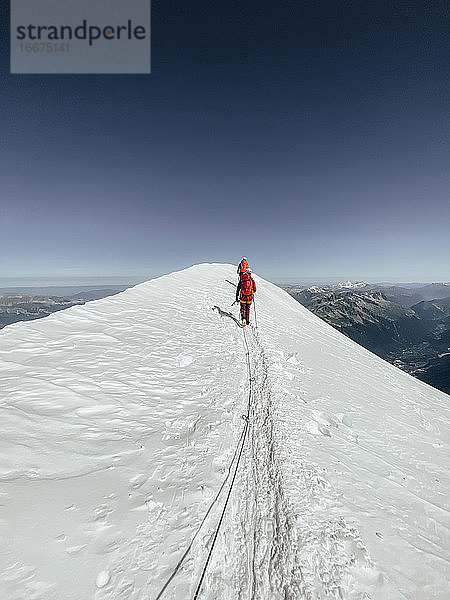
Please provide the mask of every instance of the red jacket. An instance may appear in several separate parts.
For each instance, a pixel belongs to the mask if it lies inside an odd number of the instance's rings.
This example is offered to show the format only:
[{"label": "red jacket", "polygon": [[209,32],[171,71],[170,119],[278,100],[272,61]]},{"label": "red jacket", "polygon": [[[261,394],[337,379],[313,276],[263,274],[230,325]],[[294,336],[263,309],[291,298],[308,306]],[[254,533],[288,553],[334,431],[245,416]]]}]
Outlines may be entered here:
[{"label": "red jacket", "polygon": [[[237,302],[240,296],[241,286],[241,281],[239,281],[236,292],[236,300]],[[250,276],[250,280],[252,284],[252,294],[251,294],[252,296],[255,291],[256,293],[256,285],[254,279],[251,277]],[[243,297],[243,294],[241,294],[241,297]]]}]

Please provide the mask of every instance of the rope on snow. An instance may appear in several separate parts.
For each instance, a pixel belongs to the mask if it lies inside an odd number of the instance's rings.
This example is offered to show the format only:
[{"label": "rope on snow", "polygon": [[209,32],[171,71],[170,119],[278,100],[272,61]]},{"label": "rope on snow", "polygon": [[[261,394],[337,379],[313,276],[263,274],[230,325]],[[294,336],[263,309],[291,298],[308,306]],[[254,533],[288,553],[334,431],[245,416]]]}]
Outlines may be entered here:
[{"label": "rope on snow", "polygon": [[214,537],[198,584],[194,595],[193,600],[197,600],[205,576],[226,510],[236,477],[249,427],[250,409],[253,392],[251,372],[250,354],[248,344],[246,337],[245,329],[243,329],[243,338],[247,365],[249,382],[249,390],[247,406],[247,412],[244,416],[245,424],[240,436],[231,461],[229,465],[227,474],[190,542],[188,546],[170,575],[154,600],[160,600],[165,591],[179,570],[192,548],[193,544],[212,509],[218,500],[233,470],[233,464],[236,462],[231,482],[222,512],[217,526],[214,533]]}]

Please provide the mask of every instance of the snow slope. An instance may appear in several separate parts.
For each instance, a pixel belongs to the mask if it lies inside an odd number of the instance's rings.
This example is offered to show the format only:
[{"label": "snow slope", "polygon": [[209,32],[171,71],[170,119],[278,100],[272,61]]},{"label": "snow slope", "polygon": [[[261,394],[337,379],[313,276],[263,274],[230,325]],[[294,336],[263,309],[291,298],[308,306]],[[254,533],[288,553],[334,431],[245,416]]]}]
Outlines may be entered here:
[{"label": "snow slope", "polygon": [[[390,599],[431,600],[448,598],[449,508],[448,396],[409,376],[359,346],[310,313],[284,291],[256,276],[258,328],[239,329],[230,308],[234,293],[235,267],[215,264],[197,266],[138,285],[115,296],[65,310],[38,321],[13,324],[0,332],[0,600],[154,600],[188,545],[225,478],[243,429],[250,383],[251,399],[248,433],[234,488],[199,597],[205,600]],[[194,540],[190,553],[161,597],[174,600],[193,598],[228,489],[229,480]],[[248,344],[251,375],[249,383],[244,342]]]}]

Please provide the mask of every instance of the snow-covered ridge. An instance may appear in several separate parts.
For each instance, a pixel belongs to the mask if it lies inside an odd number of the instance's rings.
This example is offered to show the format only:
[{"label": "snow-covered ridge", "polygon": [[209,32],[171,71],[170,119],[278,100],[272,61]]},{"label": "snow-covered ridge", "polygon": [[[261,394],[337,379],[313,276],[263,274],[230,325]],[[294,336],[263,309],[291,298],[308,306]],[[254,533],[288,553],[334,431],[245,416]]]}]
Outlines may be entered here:
[{"label": "snow-covered ridge", "polygon": [[[107,600],[153,599],[185,549],[222,482],[242,430],[248,387],[242,331],[236,324],[237,308],[229,308],[234,298],[235,266],[204,264],[147,282],[116,295],[58,313],[41,320],[11,325],[0,332],[1,363],[0,516],[0,600]],[[231,502],[202,590],[203,600],[277,600],[311,598],[442,600],[447,597],[448,517],[448,397],[407,375],[362,348],[320,320],[279,288],[256,276],[258,329],[247,329],[254,388],[249,434]],[[184,565],[167,590],[164,598],[182,600],[193,596],[221,506],[211,512]]]}]

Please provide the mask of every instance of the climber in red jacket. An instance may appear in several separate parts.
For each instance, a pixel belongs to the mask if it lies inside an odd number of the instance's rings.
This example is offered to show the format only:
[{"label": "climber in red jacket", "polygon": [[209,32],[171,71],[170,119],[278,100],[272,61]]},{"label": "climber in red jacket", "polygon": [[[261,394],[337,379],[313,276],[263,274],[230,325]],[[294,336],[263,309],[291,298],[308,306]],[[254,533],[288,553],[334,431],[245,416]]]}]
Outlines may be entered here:
[{"label": "climber in red jacket", "polygon": [[247,268],[245,271],[240,273],[240,280],[237,287],[236,294],[236,302],[240,301],[240,313],[243,327],[249,324],[250,314],[250,308],[254,298],[254,294],[256,291],[256,285],[254,280],[251,275],[251,270]]}]

